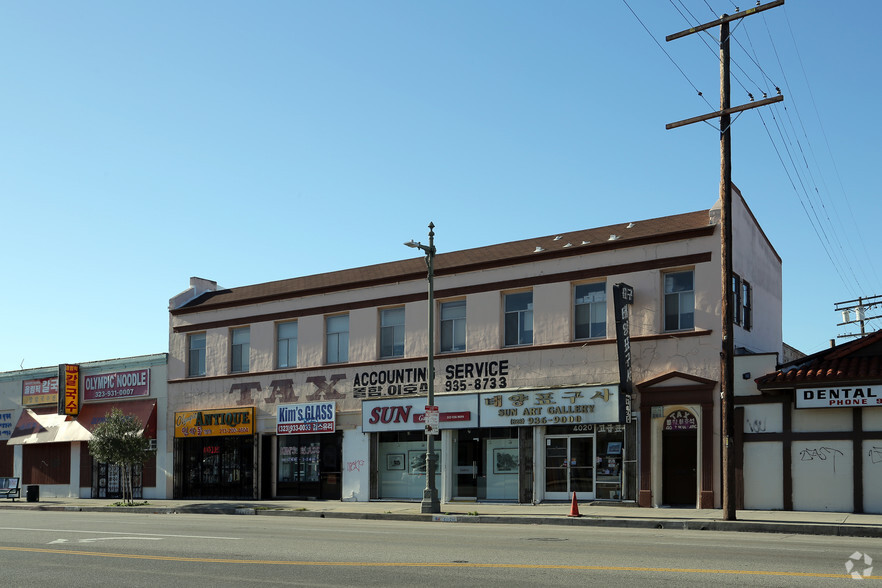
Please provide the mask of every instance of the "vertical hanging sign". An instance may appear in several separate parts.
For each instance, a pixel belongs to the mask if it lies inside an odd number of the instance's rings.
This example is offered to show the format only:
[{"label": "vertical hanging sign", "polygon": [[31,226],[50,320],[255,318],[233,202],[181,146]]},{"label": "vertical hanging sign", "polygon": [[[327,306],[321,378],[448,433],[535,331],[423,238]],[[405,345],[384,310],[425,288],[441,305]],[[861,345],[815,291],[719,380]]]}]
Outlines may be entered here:
[{"label": "vertical hanging sign", "polygon": [[629,312],[629,306],[634,302],[634,289],[629,285],[622,283],[615,283],[613,287],[614,311],[615,315],[617,348],[620,380],[620,394],[619,398],[620,406],[620,422],[631,423],[632,381]]},{"label": "vertical hanging sign", "polygon": [[58,396],[59,400],[58,413],[69,416],[77,416],[79,411],[79,365],[71,364],[60,364],[58,380],[64,386]]}]

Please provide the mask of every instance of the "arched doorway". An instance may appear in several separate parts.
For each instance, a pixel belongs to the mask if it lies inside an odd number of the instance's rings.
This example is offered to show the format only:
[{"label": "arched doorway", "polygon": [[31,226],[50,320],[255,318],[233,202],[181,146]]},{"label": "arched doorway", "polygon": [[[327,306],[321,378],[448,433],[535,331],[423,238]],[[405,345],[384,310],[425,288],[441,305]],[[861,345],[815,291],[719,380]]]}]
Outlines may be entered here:
[{"label": "arched doorway", "polygon": [[665,419],[662,431],[662,503],[671,506],[684,506],[695,508],[697,501],[697,469],[698,429],[696,416],[686,409],[672,411]]}]

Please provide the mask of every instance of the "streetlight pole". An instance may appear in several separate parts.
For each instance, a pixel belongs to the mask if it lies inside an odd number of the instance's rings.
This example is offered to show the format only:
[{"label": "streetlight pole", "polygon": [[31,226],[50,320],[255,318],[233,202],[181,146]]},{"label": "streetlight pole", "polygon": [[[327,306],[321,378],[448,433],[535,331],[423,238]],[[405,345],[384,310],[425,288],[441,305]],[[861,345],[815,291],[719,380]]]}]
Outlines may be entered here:
[{"label": "streetlight pole", "polygon": [[[429,242],[427,246],[412,240],[403,244],[409,247],[416,248],[424,252],[428,273],[428,363],[427,378],[428,390],[427,405],[434,407],[434,301],[433,266],[436,249],[434,245],[434,225],[431,221],[428,226],[429,230]],[[440,513],[440,504],[435,483],[436,461],[434,449],[434,434],[427,430],[426,455],[426,483],[421,504],[421,513]]]}]

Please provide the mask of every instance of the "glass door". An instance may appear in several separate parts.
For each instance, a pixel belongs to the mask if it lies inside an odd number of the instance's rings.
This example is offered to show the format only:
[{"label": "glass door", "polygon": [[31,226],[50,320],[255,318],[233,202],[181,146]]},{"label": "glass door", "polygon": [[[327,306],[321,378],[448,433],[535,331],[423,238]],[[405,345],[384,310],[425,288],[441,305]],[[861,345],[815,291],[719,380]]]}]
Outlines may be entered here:
[{"label": "glass door", "polygon": [[456,456],[455,497],[467,499],[485,499],[483,494],[485,478],[484,464],[481,439],[478,431],[470,429],[459,429],[454,439]]},{"label": "glass door", "polygon": [[575,491],[578,500],[594,499],[594,438],[590,436],[546,437],[545,454],[545,498],[551,500],[569,500]]}]

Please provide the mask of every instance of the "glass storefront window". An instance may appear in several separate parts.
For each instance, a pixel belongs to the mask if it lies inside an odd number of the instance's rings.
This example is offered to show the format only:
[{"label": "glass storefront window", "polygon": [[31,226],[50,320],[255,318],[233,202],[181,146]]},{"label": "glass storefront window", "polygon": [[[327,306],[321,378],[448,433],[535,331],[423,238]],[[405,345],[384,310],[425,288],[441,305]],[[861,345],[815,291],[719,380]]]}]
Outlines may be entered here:
[{"label": "glass storefront window", "polygon": [[254,438],[250,435],[236,436],[175,439],[175,487],[175,496],[183,498],[254,498]]},{"label": "glass storefront window", "polygon": [[279,444],[278,482],[284,483],[295,482],[317,482],[319,478],[319,465],[320,445],[319,441],[308,441],[301,443],[298,437],[279,437]]},{"label": "glass storefront window", "polygon": [[624,425],[598,425],[596,434],[597,442],[597,476],[596,499],[622,499],[622,470],[624,450]]},{"label": "glass storefront window", "polygon": [[[418,500],[422,498],[426,483],[426,439],[422,431],[414,432],[385,432],[379,433],[377,468],[378,478],[378,498]],[[436,440],[435,446],[436,464],[435,487],[441,489],[441,444]]]},{"label": "glass storefront window", "polygon": [[520,460],[517,428],[486,428],[484,429],[461,429],[455,432],[454,447],[456,457],[454,485],[455,496],[459,498],[475,498],[479,500],[518,500]]},{"label": "glass storefront window", "polygon": [[341,436],[337,434],[304,434],[302,435],[282,435],[277,437],[277,466],[276,495],[286,497],[340,498],[341,487],[340,452]]}]

